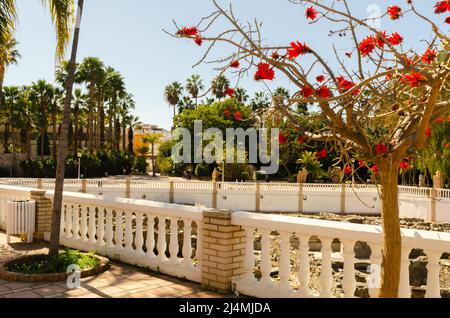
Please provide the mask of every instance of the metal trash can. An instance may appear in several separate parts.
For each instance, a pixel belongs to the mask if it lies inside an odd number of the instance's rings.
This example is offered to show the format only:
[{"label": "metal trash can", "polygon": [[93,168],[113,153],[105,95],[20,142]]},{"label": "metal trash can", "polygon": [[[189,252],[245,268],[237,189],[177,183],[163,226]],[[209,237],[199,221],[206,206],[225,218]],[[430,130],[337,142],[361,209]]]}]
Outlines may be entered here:
[{"label": "metal trash can", "polygon": [[5,216],[6,226],[6,236],[7,244],[11,243],[10,242],[10,235],[21,235],[26,234],[26,239],[27,243],[33,242],[33,236],[35,229],[35,201],[29,200],[18,200],[16,201],[7,201],[7,207]]}]

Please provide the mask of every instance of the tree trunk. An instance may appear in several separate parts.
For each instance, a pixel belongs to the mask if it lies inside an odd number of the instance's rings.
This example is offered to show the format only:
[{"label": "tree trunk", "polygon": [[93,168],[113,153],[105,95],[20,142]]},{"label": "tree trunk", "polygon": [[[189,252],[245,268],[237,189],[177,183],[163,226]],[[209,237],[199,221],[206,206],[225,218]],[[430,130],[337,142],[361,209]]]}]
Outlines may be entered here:
[{"label": "tree trunk", "polygon": [[5,124],[4,127],[3,137],[3,141],[4,153],[9,153],[8,145],[9,133],[9,124]]},{"label": "tree trunk", "polygon": [[155,164],[154,151],[155,153],[155,146],[154,148],[155,144],[153,142],[152,144],[152,148],[151,153],[152,159],[151,157],[152,165],[152,173],[153,177],[156,177]]},{"label": "tree trunk", "polygon": [[75,77],[75,69],[78,44],[80,30],[80,26],[84,0],[78,0],[78,7],[76,19],[76,24],[73,38],[72,51],[68,66],[68,77],[65,89],[66,97],[65,95],[62,126],[61,130],[58,155],[56,175],[55,178],[55,186],[51,222],[51,234],[49,248],[49,256],[54,256],[59,254],[61,212],[63,195],[65,164],[67,155],[68,131],[70,121],[72,94]]},{"label": "tree trunk", "polygon": [[108,125],[109,123],[108,132],[108,141],[111,146],[113,143],[114,138],[113,137],[113,121],[114,111],[116,108],[117,96],[116,92],[113,92],[113,94],[110,106],[108,110]]},{"label": "tree trunk", "polygon": [[105,121],[104,104],[102,100],[101,101],[100,99],[98,108],[99,116],[99,142],[100,146],[104,144],[105,140],[105,133],[104,135],[105,129]]},{"label": "tree trunk", "polygon": [[133,153],[134,149],[134,133],[133,128],[134,127],[130,126],[128,132],[128,152]]},{"label": "tree trunk", "polygon": [[120,121],[118,117],[116,117],[115,120],[114,128],[115,142],[115,147],[118,151],[120,148],[120,128],[121,126]]},{"label": "tree trunk", "polygon": [[42,128],[41,130],[40,147],[40,157],[41,161],[43,160],[45,144],[45,136],[46,128]]},{"label": "tree trunk", "polygon": [[3,91],[4,75],[4,67],[0,66],[0,109],[2,108],[3,104]]},{"label": "tree trunk", "polygon": [[52,117],[52,156],[56,161],[57,155],[57,122],[56,115],[53,114]]},{"label": "tree trunk", "polygon": [[383,249],[382,260],[380,298],[394,298],[398,297],[400,277],[401,257],[401,238],[399,212],[398,199],[398,174],[400,161],[394,160],[391,156],[380,162],[381,201]]},{"label": "tree trunk", "polygon": [[78,137],[79,131],[79,109],[79,105],[77,102],[74,106],[74,123],[73,142],[73,157],[76,158],[78,153],[78,141],[79,135]]},{"label": "tree trunk", "polygon": [[29,125],[26,131],[26,145],[25,150],[26,148],[26,160],[29,161],[31,160],[32,150],[32,145],[31,141],[32,135],[32,127],[33,126]]},{"label": "tree trunk", "polygon": [[126,125],[125,118],[123,118],[122,121],[122,149],[125,150],[126,148]]}]

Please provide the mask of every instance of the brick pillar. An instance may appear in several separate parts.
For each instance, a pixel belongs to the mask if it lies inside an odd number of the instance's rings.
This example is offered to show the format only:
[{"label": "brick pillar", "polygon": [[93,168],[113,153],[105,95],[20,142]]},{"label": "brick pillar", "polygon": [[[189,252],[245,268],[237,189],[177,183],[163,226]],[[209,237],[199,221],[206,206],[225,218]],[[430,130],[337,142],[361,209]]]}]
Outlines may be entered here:
[{"label": "brick pillar", "polygon": [[229,294],[232,290],[232,277],[244,274],[245,246],[245,233],[240,226],[231,225],[231,220],[232,212],[228,211],[205,211],[203,214],[203,232],[202,237],[203,241],[202,254],[202,279],[201,283],[203,288],[225,294]]},{"label": "brick pillar", "polygon": [[127,177],[126,182],[125,197],[128,198],[132,197],[131,196],[131,181],[129,177],[128,179]]},{"label": "brick pillar", "polygon": [[258,182],[256,182],[255,203],[255,212],[260,212],[261,208],[261,196],[260,183]]},{"label": "brick pillar", "polygon": [[345,202],[346,192],[346,185],[344,182],[341,186],[341,197],[340,212],[341,214],[345,214],[346,212],[346,206]]},{"label": "brick pillar", "polygon": [[81,181],[82,183],[82,187],[80,191],[82,193],[86,193],[87,191],[87,181],[86,179],[82,179]]},{"label": "brick pillar", "polygon": [[174,203],[174,183],[175,182],[171,181],[169,183],[169,203]]},{"label": "brick pillar", "polygon": [[212,207],[213,209],[217,209],[217,196],[218,192],[217,187],[217,182],[215,181],[213,181],[212,199]]},{"label": "brick pillar", "polygon": [[33,237],[34,241],[38,241],[49,240],[50,233],[51,229],[51,224],[52,204],[51,200],[45,198],[46,190],[36,190],[30,192],[31,199],[36,201],[35,231]]}]

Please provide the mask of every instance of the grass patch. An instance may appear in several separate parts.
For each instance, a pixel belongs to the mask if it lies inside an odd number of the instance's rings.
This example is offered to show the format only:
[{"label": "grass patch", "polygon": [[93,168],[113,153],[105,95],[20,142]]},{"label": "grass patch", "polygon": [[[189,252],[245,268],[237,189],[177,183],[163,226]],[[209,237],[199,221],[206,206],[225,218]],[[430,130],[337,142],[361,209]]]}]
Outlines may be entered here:
[{"label": "grass patch", "polygon": [[86,254],[79,252],[81,251],[70,249],[66,249],[59,252],[59,256],[54,256],[50,258],[44,258],[40,260],[32,259],[24,259],[23,262],[8,265],[6,269],[13,272],[28,274],[38,274],[61,273],[65,273],[69,265],[78,265],[81,270],[93,267],[99,265],[100,261],[93,252]]}]

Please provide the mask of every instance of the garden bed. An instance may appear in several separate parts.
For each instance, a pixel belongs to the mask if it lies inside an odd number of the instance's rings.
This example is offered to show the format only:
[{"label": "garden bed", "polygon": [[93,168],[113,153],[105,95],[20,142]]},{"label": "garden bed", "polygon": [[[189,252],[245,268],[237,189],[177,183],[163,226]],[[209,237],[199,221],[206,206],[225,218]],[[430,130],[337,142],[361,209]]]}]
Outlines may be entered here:
[{"label": "garden bed", "polygon": [[105,271],[109,268],[110,264],[108,259],[91,253],[84,253],[74,250],[65,250],[60,252],[58,262],[54,258],[50,258],[45,254],[41,254],[22,256],[2,264],[0,268],[0,279],[17,282],[54,282],[65,281],[71,273],[67,273],[66,270],[69,265],[77,265],[80,269],[80,277],[83,278],[96,275]]}]

